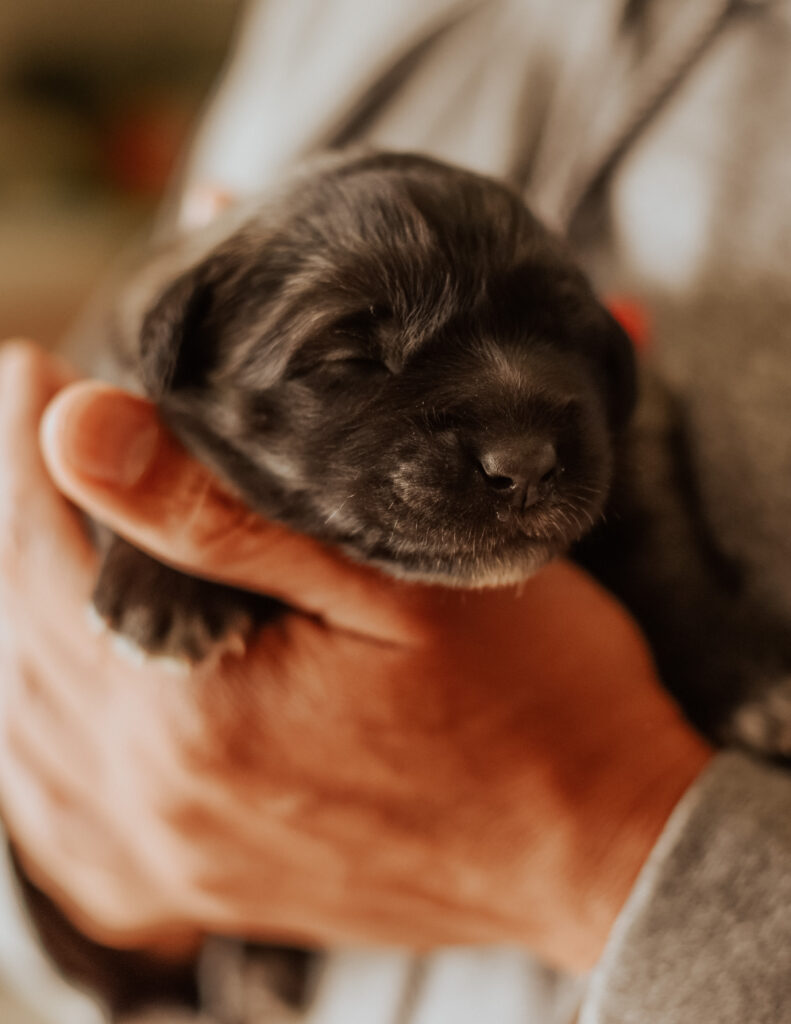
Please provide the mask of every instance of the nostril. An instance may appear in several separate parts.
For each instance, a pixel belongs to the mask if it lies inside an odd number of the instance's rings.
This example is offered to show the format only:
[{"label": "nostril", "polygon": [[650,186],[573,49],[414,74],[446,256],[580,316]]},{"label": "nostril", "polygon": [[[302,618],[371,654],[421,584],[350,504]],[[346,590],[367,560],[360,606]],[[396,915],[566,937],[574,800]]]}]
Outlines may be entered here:
[{"label": "nostril", "polygon": [[495,490],[502,491],[507,491],[517,486],[520,473],[518,464],[509,450],[493,449],[481,453],[477,463],[478,468],[482,474],[488,486]]},{"label": "nostril", "polygon": [[495,490],[504,492],[514,489],[517,485],[516,481],[511,477],[502,475],[491,475],[486,472],[485,468],[481,465],[482,472],[486,478],[488,485]]}]

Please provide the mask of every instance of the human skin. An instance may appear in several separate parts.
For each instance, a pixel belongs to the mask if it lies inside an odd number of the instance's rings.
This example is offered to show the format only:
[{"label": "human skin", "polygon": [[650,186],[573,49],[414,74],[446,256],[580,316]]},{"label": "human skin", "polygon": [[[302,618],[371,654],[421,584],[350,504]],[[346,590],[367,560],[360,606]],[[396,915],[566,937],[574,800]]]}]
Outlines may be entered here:
[{"label": "human skin", "polygon": [[[31,877],[94,939],[120,947],[185,948],[209,931],[314,944],[394,944],[417,948],[451,943],[518,943],[568,970],[593,965],[643,863],[675,804],[712,755],[660,688],[643,638],[624,610],[580,570],[560,561],[518,588],[464,592],[395,582],[250,513],[166,433],[150,404],[91,381],[68,385],[71,374],[27,342],[0,347],[0,677],[1,692],[0,803],[7,828]],[[78,515],[64,496],[135,543],[179,568],[278,596],[294,609],[254,637],[246,651],[176,675],[157,663],[136,664],[118,653],[110,636],[93,631],[86,610],[98,563]]]}]

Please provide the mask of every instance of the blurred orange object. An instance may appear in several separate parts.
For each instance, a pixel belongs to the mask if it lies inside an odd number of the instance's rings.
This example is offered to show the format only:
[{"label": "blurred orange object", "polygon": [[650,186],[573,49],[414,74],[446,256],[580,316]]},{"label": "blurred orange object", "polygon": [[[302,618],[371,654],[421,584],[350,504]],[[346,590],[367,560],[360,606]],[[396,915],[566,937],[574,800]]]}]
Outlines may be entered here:
[{"label": "blurred orange object", "polygon": [[113,124],[108,129],[102,145],[102,158],[108,176],[117,187],[134,194],[153,197],[162,194],[171,179],[178,158],[188,135],[190,116],[186,106],[161,98],[142,101],[121,111]]},{"label": "blurred orange object", "polygon": [[619,323],[630,337],[636,349],[640,352],[646,351],[650,347],[652,340],[651,322],[649,314],[645,307],[638,301],[627,296],[608,296],[605,300],[606,305],[612,315]]}]

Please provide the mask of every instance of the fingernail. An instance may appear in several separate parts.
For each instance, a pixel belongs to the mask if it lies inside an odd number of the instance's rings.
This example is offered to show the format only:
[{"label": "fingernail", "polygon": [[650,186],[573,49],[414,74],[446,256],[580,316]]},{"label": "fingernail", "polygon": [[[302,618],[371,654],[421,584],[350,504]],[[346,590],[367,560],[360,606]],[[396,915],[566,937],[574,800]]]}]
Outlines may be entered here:
[{"label": "fingernail", "polygon": [[115,392],[107,395],[89,395],[84,402],[73,407],[66,416],[61,441],[63,453],[72,467],[81,475],[103,483],[128,488],[138,483],[151,465],[158,449],[160,438],[160,430],[150,405],[133,397]]}]

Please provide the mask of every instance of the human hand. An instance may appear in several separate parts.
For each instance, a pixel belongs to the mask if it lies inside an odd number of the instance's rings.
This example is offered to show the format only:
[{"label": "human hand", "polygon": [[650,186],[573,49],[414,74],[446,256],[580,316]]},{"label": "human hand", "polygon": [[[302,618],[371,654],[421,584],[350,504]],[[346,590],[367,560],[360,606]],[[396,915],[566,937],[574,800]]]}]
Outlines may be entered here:
[{"label": "human hand", "polygon": [[112,945],[151,945],[190,931],[215,931],[317,944],[382,943],[424,947],[445,943],[518,942],[566,968],[581,969],[594,962],[645,858],[671,810],[710,755],[659,688],[643,640],[624,611],[583,573],[557,562],[518,590],[450,591],[395,582],[250,514],[165,433],[148,404],[92,382],[75,385],[58,396],[44,420],[43,447],[52,477],[71,499],[139,546],[181,568],[273,594],[295,609],[253,640],[246,655],[178,677],[118,659],[108,638],[92,635],[84,613],[96,567],[76,516],[51,486],[36,445],[37,421],[64,376],[30,347],[0,352],[0,617],[9,628],[0,670],[5,689],[0,796],[7,824],[31,875],[89,935]]}]

